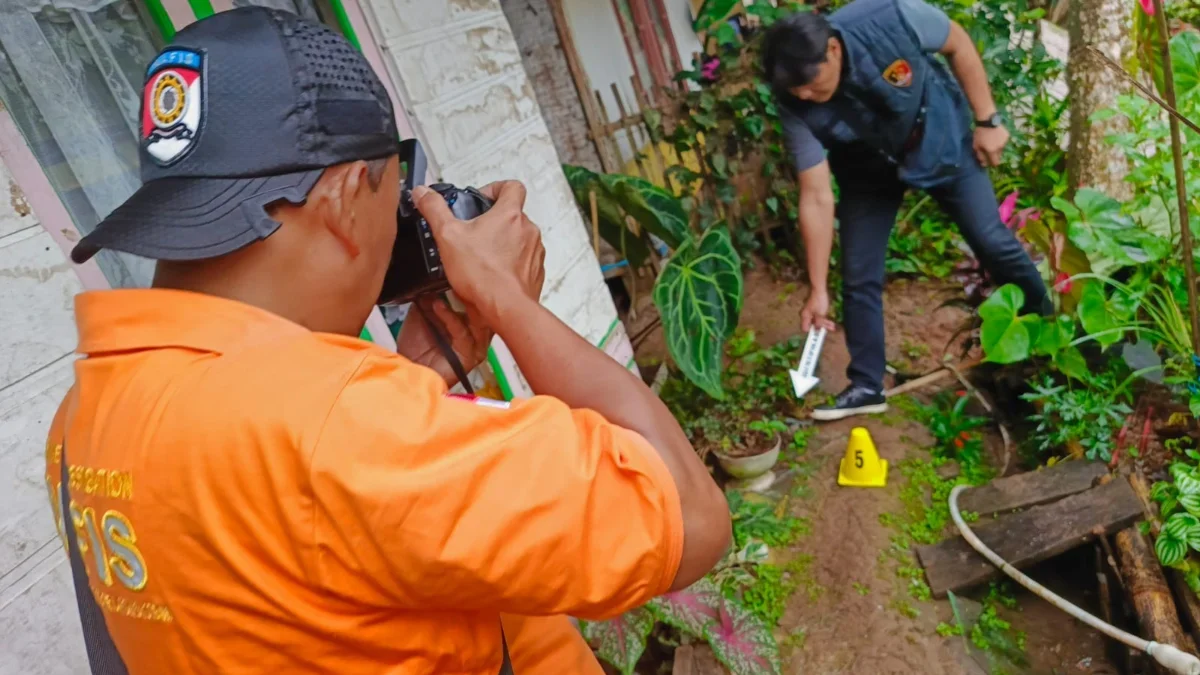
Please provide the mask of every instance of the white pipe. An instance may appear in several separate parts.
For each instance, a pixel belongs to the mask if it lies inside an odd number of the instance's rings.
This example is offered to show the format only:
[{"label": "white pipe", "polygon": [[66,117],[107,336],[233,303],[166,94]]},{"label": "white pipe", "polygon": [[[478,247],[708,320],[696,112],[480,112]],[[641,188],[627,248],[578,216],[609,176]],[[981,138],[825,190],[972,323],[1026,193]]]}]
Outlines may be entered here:
[{"label": "white pipe", "polygon": [[957,500],[959,494],[970,486],[958,485],[951,491],[948,502],[951,516],[961,534],[971,547],[1015,581],[1060,609],[1095,629],[1135,649],[1145,652],[1166,668],[1185,675],[1200,675],[1200,659],[1170,645],[1146,640],[1110,625],[1062,598],[1018,570],[1001,558],[978,538],[965,522],[958,509]]}]

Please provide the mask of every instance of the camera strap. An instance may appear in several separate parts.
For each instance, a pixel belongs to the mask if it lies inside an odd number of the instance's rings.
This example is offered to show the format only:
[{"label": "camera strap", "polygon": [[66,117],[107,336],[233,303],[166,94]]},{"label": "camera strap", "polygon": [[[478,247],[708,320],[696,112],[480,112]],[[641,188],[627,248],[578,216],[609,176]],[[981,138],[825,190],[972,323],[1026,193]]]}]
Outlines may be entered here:
[{"label": "camera strap", "polygon": [[[66,533],[68,554],[79,615],[87,654],[92,675],[128,675],[128,670],[107,628],[104,616],[91,590],[70,510],[69,475],[66,451],[66,435],[65,430],[60,448],[61,482],[59,493],[63,518],[63,528]],[[502,653],[502,663],[497,675],[514,675],[502,624],[500,630]],[[69,393],[66,418],[71,419],[76,395],[74,386]]]},{"label": "camera strap", "polygon": [[458,357],[445,333],[445,327],[432,311],[426,307],[426,298],[418,298],[414,303],[434,338],[439,350],[446,359],[467,394],[475,394],[469,380],[469,376],[461,361]]}]

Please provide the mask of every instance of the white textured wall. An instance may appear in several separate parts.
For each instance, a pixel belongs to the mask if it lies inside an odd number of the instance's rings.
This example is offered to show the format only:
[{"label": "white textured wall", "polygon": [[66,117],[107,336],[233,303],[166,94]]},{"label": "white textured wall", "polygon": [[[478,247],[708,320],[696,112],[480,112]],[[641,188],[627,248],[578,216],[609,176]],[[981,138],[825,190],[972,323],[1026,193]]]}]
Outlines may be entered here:
[{"label": "white textured wall", "polygon": [[39,223],[4,165],[0,161],[0,675],[77,675],[87,670],[74,602],[69,568],[52,521],[44,478],[44,453],[46,434],[58,404],[71,382],[75,334],[71,299],[82,287],[61,250]]},{"label": "white textured wall", "polygon": [[369,3],[384,54],[394,65],[403,104],[444,180],[462,185],[482,185],[498,179],[520,179],[529,189],[526,211],[542,229],[547,255],[543,304],[594,344],[602,340],[617,315],[590,244],[588,234],[560,167],[559,159],[523,67],[520,54],[498,0],[362,0]]}]

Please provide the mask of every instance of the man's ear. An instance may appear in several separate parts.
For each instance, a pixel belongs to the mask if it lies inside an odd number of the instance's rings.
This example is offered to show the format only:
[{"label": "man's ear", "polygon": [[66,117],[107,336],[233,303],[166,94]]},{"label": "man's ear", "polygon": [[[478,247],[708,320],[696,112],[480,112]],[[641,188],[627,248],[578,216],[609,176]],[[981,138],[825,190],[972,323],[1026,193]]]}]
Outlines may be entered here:
[{"label": "man's ear", "polygon": [[351,257],[357,257],[364,246],[364,222],[356,211],[365,191],[369,189],[367,164],[361,160],[325,169],[329,180],[325,197],[328,202],[328,208],[322,210],[325,226],[344,247]]}]

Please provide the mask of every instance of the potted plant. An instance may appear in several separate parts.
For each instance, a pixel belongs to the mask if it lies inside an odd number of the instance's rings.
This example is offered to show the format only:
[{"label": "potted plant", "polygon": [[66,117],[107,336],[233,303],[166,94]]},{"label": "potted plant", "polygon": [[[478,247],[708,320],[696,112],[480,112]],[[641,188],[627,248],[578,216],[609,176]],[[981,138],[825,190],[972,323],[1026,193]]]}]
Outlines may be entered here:
[{"label": "potted plant", "polygon": [[747,480],[759,477],[771,470],[778,461],[784,433],[788,431],[787,425],[777,419],[760,419],[749,423],[747,432],[741,435],[743,441],[736,446],[725,449],[716,449],[714,453],[722,469],[735,478]]},{"label": "potted plant", "polygon": [[729,383],[724,398],[715,400],[693,381],[674,376],[663,385],[661,395],[679,421],[701,458],[713,454],[724,471],[734,478],[751,479],[765,475],[778,461],[785,436],[791,432],[784,418],[794,407],[788,367],[797,358],[800,345],[797,338],[769,347],[759,346],[753,331],[738,331],[729,341],[722,378]]}]

